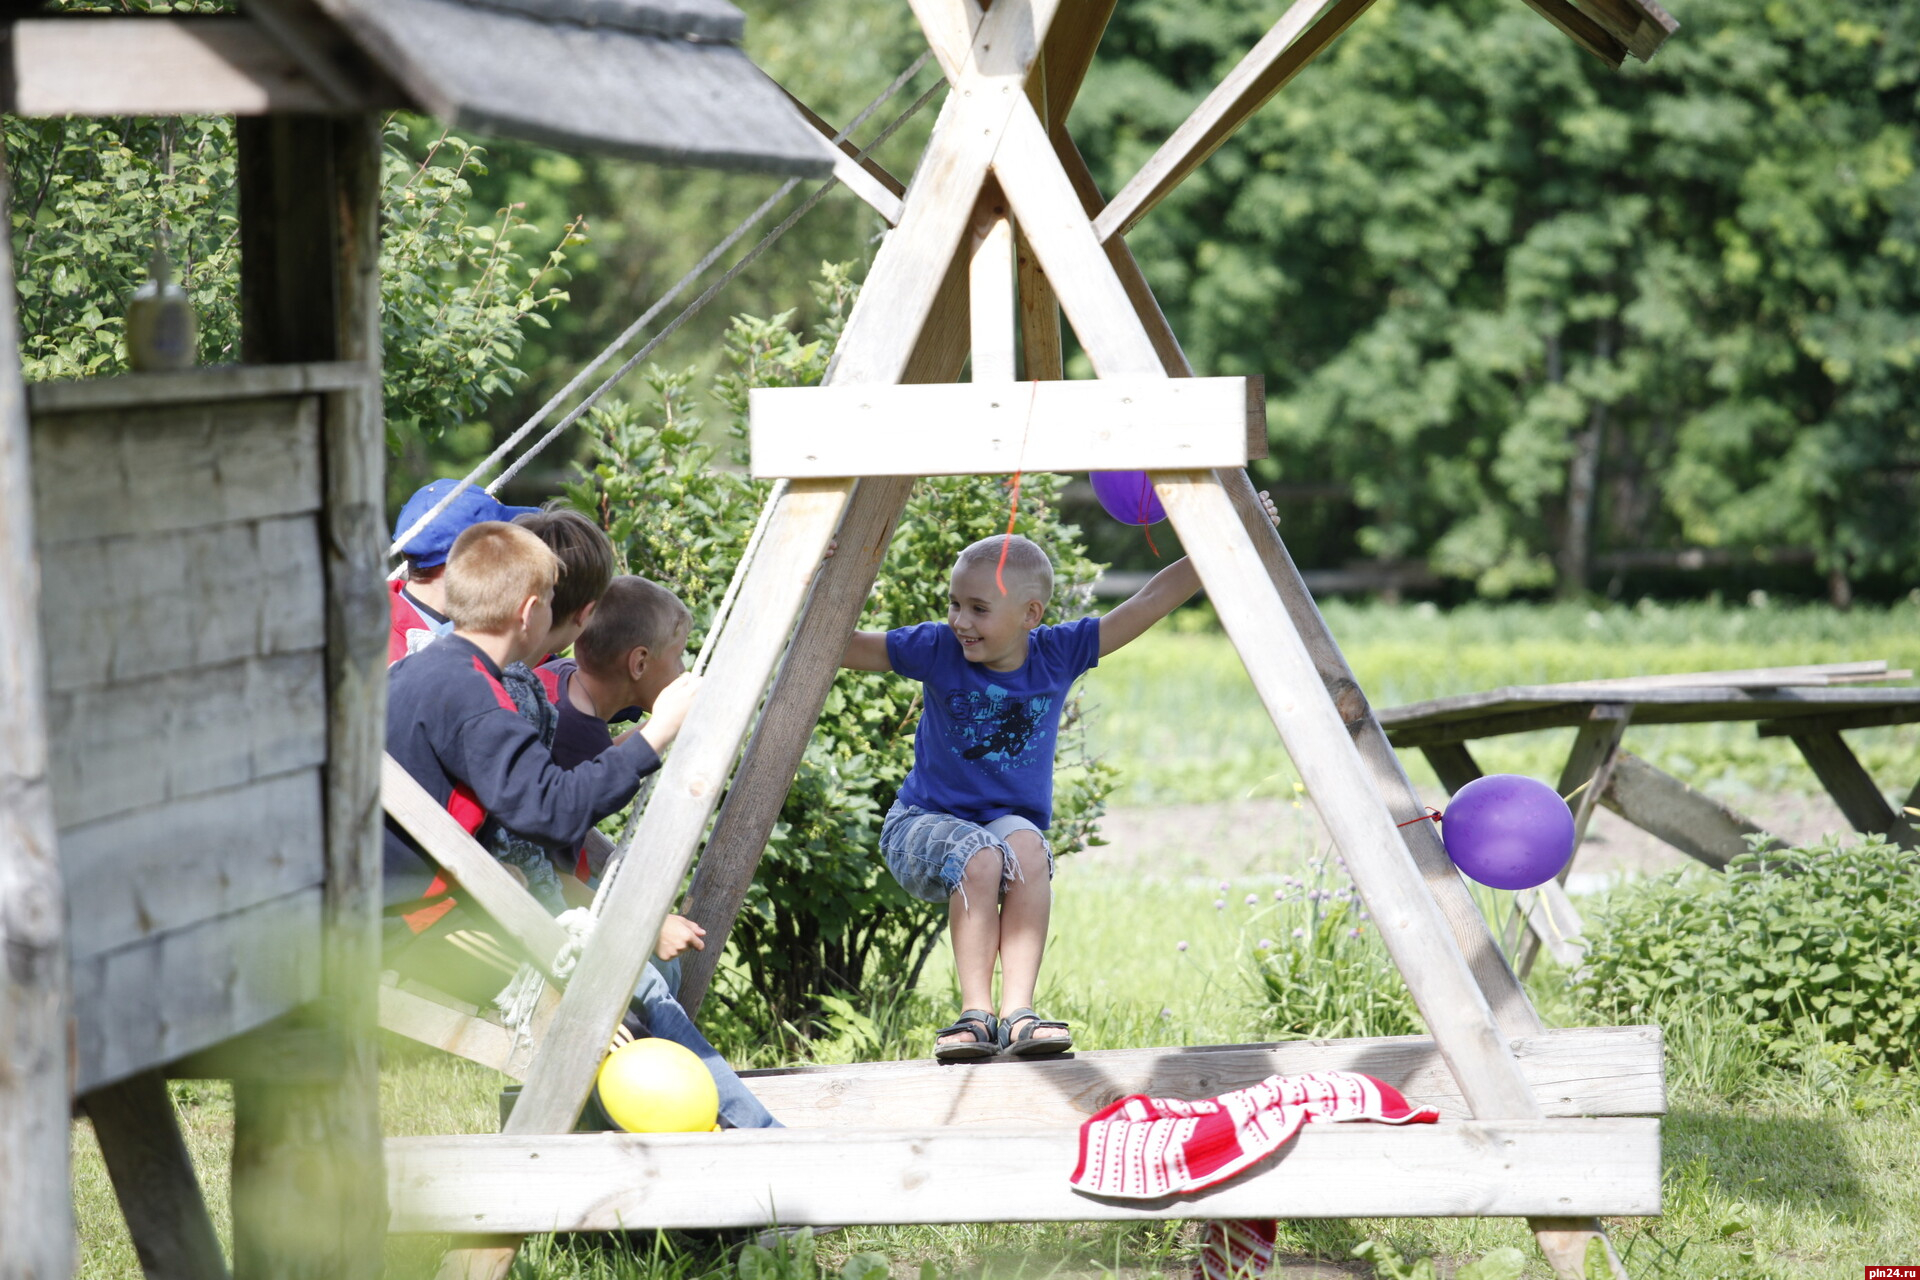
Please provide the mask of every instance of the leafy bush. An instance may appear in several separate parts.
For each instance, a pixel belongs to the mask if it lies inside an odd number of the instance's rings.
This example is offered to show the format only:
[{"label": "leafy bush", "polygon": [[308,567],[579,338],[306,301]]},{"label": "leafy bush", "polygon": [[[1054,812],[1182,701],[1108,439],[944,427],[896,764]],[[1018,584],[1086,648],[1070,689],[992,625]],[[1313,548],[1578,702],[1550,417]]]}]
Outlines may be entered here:
[{"label": "leafy bush", "polygon": [[552,249],[532,267],[525,266],[517,242],[534,233],[515,205],[499,209],[490,223],[471,222],[469,174],[484,173],[483,149],[443,131],[416,162],[408,152],[410,128],[397,116],[388,120],[382,166],[381,305],[385,365],[383,390],[390,437],[397,445],[404,431],[432,439],[452,426],[478,417],[526,377],[518,364],[527,326],[548,327],[541,311],[568,299],[552,282],[560,276],[567,249],[583,240],[579,219],[567,226]]},{"label": "leafy bush", "polygon": [[[156,235],[163,235],[177,281],[186,289],[198,319],[201,364],[233,363],[240,359],[237,143],[232,118],[46,119],[5,118],[4,143],[11,176],[10,227],[16,267],[23,374],[30,381],[124,373],[124,308],[131,293],[145,280]],[[548,323],[541,312],[568,297],[556,284],[568,249],[581,241],[578,221],[565,229],[552,249],[527,266],[519,245],[533,230],[512,205],[480,224],[471,220],[469,177],[483,172],[483,150],[445,132],[416,150],[407,117],[386,122],[383,147],[381,285],[384,394],[390,447],[409,456],[391,472],[395,503],[443,459],[478,456],[491,440],[491,427],[479,417],[525,377],[518,365],[527,330]]]},{"label": "leafy bush", "polygon": [[1315,859],[1309,862],[1310,879],[1288,876],[1273,905],[1258,919],[1279,938],[1261,940],[1254,949],[1255,977],[1269,1004],[1273,1026],[1282,1036],[1303,1038],[1364,1037],[1416,1034],[1424,1027],[1405,983],[1369,924],[1358,894],[1350,884],[1336,890],[1325,860]]},{"label": "leafy bush", "polygon": [[[878,855],[879,826],[911,764],[920,685],[888,674],[841,671],[833,685],[730,941],[745,972],[721,971],[717,991],[763,1033],[819,1016],[826,993],[910,987],[945,922],[945,906],[910,900],[891,879]],[[623,568],[670,584],[681,594],[695,616],[691,650],[700,647],[769,487],[732,468],[744,462],[747,390],[753,386],[813,384],[820,379],[854,290],[844,269],[829,267],[816,290],[827,321],[809,341],[787,328],[792,314],[735,320],[725,346],[733,370],[717,389],[728,416],[718,447],[708,441],[689,373],[646,372],[647,401],[598,413],[589,421],[590,477],[568,489],[571,500],[600,519],[621,554]],[[945,616],[949,569],[963,545],[1006,529],[1009,494],[998,477],[951,477],[916,484],[859,626],[883,629]],[[1096,567],[1085,558],[1077,529],[1060,521],[1056,508],[1064,477],[1029,474],[1020,491],[1018,528],[1054,554],[1057,586],[1049,622],[1085,615]],[[1078,696],[1063,716],[1052,844],[1061,855],[1088,844],[1112,781],[1108,768],[1085,754]]]},{"label": "leafy bush", "polygon": [[1576,981],[1581,995],[1600,1013],[1622,1019],[1658,1019],[1666,1008],[1716,1005],[1736,1015],[1732,1021],[1751,1030],[1773,1062],[1803,1062],[1809,1039],[1846,1049],[1863,1060],[1903,1071],[1913,1065],[1915,1037],[1920,1034],[1920,953],[1912,943],[1911,910],[1920,893],[1920,854],[1867,835],[1848,845],[1836,836],[1797,850],[1749,854],[1735,861],[1723,876],[1666,877],[1619,891],[1589,925],[1592,948]]}]

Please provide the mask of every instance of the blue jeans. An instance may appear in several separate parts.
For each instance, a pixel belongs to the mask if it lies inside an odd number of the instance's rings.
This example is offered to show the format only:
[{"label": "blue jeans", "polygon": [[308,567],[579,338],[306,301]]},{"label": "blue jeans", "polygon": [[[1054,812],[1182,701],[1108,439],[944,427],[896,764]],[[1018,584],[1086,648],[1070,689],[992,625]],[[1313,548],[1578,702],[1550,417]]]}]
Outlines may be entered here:
[{"label": "blue jeans", "polygon": [[680,967],[677,959],[662,963],[649,960],[635,993],[635,1002],[642,1010],[650,1035],[687,1047],[706,1064],[718,1087],[720,1123],[731,1128],[755,1128],[782,1127],[702,1034],[676,998]]},{"label": "blue jeans", "polygon": [[912,897],[931,902],[948,902],[959,889],[970,860],[984,848],[997,847],[1002,859],[999,893],[1003,898],[1020,874],[1020,864],[1007,839],[1018,829],[1034,832],[1046,854],[1048,879],[1054,874],[1054,857],[1044,834],[1033,822],[1016,815],[1005,816],[985,825],[896,801],[884,819],[880,842],[884,861],[897,881]]}]

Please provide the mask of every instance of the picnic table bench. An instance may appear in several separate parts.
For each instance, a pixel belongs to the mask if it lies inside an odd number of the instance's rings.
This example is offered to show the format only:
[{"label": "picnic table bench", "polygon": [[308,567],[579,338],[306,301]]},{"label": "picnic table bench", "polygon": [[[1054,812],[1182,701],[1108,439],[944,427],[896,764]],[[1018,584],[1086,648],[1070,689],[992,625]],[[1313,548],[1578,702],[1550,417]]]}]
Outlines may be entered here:
[{"label": "picnic table bench", "polygon": [[[1890,671],[1883,660],[1803,666],[1606,679],[1535,686],[1515,686],[1436,699],[1378,711],[1377,717],[1394,747],[1420,749],[1450,794],[1482,774],[1467,744],[1470,740],[1557,727],[1578,728],[1557,786],[1574,811],[1577,850],[1597,805],[1604,805],[1627,821],[1716,870],[1747,849],[1749,835],[1764,834],[1755,822],[1620,747],[1629,725],[1754,721],[1760,737],[1788,736],[1851,825],[1911,849],[1917,846],[1913,809],[1920,808],[1920,784],[1913,789],[1902,812],[1892,806],[1841,735],[1847,730],[1920,721],[1920,687],[1859,687],[1864,684],[1911,677],[1909,671]],[[1519,942],[1518,967],[1524,975],[1542,944],[1563,963],[1576,962],[1582,950],[1579,918],[1563,890],[1572,859],[1556,881],[1517,897],[1529,931]]]}]

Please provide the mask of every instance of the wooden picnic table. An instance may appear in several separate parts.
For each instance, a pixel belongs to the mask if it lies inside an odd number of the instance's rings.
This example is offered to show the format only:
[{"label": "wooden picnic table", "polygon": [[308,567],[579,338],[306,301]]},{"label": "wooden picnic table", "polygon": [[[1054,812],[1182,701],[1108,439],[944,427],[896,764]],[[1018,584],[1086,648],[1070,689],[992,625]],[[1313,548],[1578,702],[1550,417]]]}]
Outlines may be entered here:
[{"label": "wooden picnic table", "polygon": [[[1604,805],[1629,822],[1716,870],[1748,849],[1747,836],[1764,833],[1758,824],[1620,747],[1630,725],[1753,721],[1760,737],[1789,737],[1848,821],[1859,831],[1880,833],[1906,848],[1917,847],[1911,815],[1891,805],[1841,735],[1847,730],[1920,721],[1920,687],[1860,687],[1863,682],[1906,678],[1912,673],[1888,670],[1885,662],[1859,662],[1733,672],[1709,672],[1503,688],[1424,701],[1376,712],[1393,746],[1421,750],[1450,794],[1482,774],[1467,744],[1476,739],[1557,727],[1578,728],[1557,786],[1574,811],[1577,851],[1596,805]],[[1523,941],[1519,959],[1523,973],[1541,943],[1565,963],[1579,957],[1578,918],[1563,890],[1572,860],[1557,881],[1520,900],[1533,936]],[[1908,808],[1920,807],[1920,785],[1907,799]]]}]

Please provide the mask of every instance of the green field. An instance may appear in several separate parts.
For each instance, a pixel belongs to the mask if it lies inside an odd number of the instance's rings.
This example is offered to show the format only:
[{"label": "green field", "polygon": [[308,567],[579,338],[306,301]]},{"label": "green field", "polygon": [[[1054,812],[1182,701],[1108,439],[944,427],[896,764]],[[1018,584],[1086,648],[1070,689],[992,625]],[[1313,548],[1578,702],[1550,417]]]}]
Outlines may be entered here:
[{"label": "green field", "polygon": [[[1613,1224],[1635,1278],[1856,1277],[1862,1264],[1920,1261],[1920,1090],[1911,1079],[1871,1076],[1817,1055],[1786,1069],[1762,1066],[1739,1052],[1725,1010],[1700,1006],[1666,1022],[1673,1105],[1665,1124],[1666,1216]],[[1589,611],[1562,607],[1467,608],[1446,615],[1418,608],[1329,608],[1329,621],[1378,706],[1514,682],[1883,657],[1897,665],[1920,666],[1920,605],[1839,615],[1820,609],[1682,607]],[[1059,880],[1054,931],[1041,998],[1049,1014],[1071,1018],[1085,1047],[1120,1047],[1253,1041],[1279,1034],[1252,958],[1259,944],[1288,935],[1298,906],[1273,901],[1286,870],[1305,871],[1313,849],[1259,874],[1148,876],[1093,856],[1071,861]],[[1229,645],[1196,614],[1108,660],[1090,680],[1094,745],[1122,770],[1118,804],[1192,803],[1292,794],[1292,777]],[[896,1275],[1042,1277],[1104,1274],[1186,1276],[1190,1228],[1151,1225],[849,1229],[820,1241],[820,1260],[836,1273],[852,1254],[881,1253]],[[1434,1255],[1446,1268],[1508,1244],[1524,1249],[1530,1277],[1546,1275],[1521,1224],[1504,1221],[1381,1220],[1286,1224],[1281,1244],[1291,1257],[1347,1264],[1354,1244],[1380,1238],[1407,1256]],[[498,1079],[480,1068],[391,1043],[382,1088],[389,1133],[480,1132],[492,1128]],[[1784,744],[1754,741],[1750,728],[1693,727],[1643,731],[1634,748],[1708,790],[1811,787],[1810,777]],[[856,998],[810,1045],[813,1060],[841,1061],[923,1054],[955,1006],[951,970],[938,955],[914,995],[882,1006]],[[515,1273],[522,1280],[616,1277],[739,1277],[736,1257],[716,1242],[672,1235],[618,1249],[588,1242],[539,1241]],[[136,1277],[139,1273],[84,1122],[74,1138],[84,1277]],[[219,1214],[231,1099],[224,1085],[176,1085],[176,1095]],[[1850,734],[1882,781],[1920,777],[1920,731],[1911,728]],[[1487,768],[1553,773],[1564,738],[1540,733],[1482,751]],[[1545,967],[1531,981],[1544,1018],[1558,1026],[1585,1019],[1561,973]],[[389,1248],[393,1275],[430,1274],[436,1240],[396,1240]],[[736,1043],[721,1019],[715,1037],[742,1064],[770,1065],[769,1045]]]},{"label": "green field", "polygon": [[[1431,606],[1328,605],[1325,618],[1373,705],[1384,707],[1499,687],[1618,676],[1882,659],[1895,668],[1920,669],[1920,602],[1840,614],[1823,607],[1735,607],[1644,603],[1595,611],[1581,606],[1469,606],[1443,613]],[[1115,804],[1137,806],[1289,795],[1296,777],[1233,649],[1205,610],[1192,610],[1109,658],[1087,678],[1090,747],[1122,770]],[[1812,778],[1788,740],[1757,738],[1750,725],[1655,726],[1631,731],[1631,748],[1657,766],[1732,802],[1751,791],[1811,790]],[[1569,731],[1551,730],[1486,741],[1474,749],[1485,771],[1557,776]],[[1910,784],[1920,776],[1920,731],[1911,726],[1850,732],[1856,751],[1874,776]],[[1419,753],[1408,753],[1406,764],[1417,785],[1436,785]]]}]

